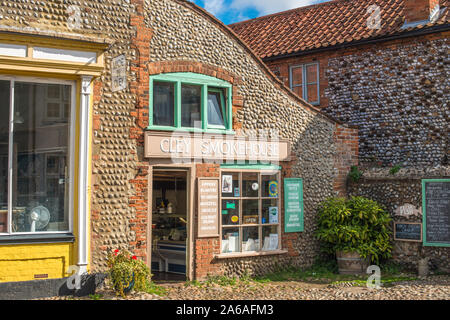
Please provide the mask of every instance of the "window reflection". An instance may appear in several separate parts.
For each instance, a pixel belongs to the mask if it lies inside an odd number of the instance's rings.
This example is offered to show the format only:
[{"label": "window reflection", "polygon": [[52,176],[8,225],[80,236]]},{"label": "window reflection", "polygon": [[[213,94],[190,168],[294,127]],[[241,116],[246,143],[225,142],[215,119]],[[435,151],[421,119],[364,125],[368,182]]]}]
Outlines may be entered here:
[{"label": "window reflection", "polygon": [[[68,176],[68,155],[70,119],[70,97],[71,87],[66,85],[44,84],[19,82],[15,82],[14,93],[14,123],[12,135],[12,146],[9,145],[9,135],[1,125],[0,132],[2,145],[1,150],[2,162],[7,164],[8,146],[12,152],[12,181],[8,182],[12,189],[12,215],[11,228],[12,232],[68,231],[69,227],[68,210],[69,199]],[[7,209],[7,193],[2,189],[2,207]],[[7,181],[7,177],[2,171],[1,181]]]}]

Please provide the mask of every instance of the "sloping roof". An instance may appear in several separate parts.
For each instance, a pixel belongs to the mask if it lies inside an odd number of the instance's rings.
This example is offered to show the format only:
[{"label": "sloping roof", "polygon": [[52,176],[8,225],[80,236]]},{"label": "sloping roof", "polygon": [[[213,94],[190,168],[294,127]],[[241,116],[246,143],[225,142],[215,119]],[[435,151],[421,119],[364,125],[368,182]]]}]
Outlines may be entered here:
[{"label": "sloping roof", "polygon": [[[290,10],[250,20],[229,25],[256,53],[262,59],[343,44],[363,40],[395,35],[411,31],[439,25],[447,25],[450,19],[449,8],[450,0],[442,0],[443,7],[447,7],[440,18],[435,22],[407,28],[402,28],[405,21],[404,4],[405,0],[334,0],[318,4]],[[374,4],[378,5],[381,10],[381,29],[368,29],[367,22],[371,15],[367,8]]]}]

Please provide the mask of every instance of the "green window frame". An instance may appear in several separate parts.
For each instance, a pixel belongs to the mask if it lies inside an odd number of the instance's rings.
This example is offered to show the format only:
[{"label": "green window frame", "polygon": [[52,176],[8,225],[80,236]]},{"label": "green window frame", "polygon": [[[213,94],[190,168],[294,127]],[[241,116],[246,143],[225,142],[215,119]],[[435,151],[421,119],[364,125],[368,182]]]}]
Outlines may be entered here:
[{"label": "green window frame", "polygon": [[[148,130],[173,131],[203,132],[227,134],[234,134],[232,127],[232,85],[226,81],[205,75],[193,73],[169,73],[165,74],[155,75],[150,77],[149,118],[149,123]],[[154,124],[153,104],[154,104],[154,82],[159,82],[172,83],[174,86],[174,126],[158,125]],[[181,119],[182,115],[181,109],[182,107],[182,85],[196,85],[201,87],[201,127],[183,127]],[[222,111],[224,118],[224,126],[214,125],[208,123],[208,98],[209,92],[219,93],[222,106]]]}]

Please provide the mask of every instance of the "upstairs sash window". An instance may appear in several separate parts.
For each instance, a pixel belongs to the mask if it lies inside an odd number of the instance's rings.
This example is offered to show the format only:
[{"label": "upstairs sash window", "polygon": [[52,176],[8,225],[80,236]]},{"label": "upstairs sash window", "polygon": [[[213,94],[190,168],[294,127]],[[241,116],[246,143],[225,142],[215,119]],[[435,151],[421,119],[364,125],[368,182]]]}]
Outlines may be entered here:
[{"label": "upstairs sash window", "polygon": [[320,104],[319,91],[319,63],[311,63],[313,64],[298,65],[290,67],[290,87],[298,96],[302,98],[306,101],[314,105]]}]

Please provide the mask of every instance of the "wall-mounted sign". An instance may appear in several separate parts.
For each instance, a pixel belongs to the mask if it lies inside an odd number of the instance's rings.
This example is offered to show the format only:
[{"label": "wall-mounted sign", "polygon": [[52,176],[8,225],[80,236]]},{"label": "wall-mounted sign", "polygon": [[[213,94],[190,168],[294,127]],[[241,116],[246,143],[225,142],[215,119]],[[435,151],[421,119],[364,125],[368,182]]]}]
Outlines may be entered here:
[{"label": "wall-mounted sign", "polygon": [[284,195],[285,217],[284,221],[286,233],[295,232],[304,232],[304,224],[303,191],[303,180],[300,178],[284,178]]},{"label": "wall-mounted sign", "polygon": [[441,246],[450,247],[450,179],[426,179],[422,181],[422,199],[423,203],[422,207],[423,213],[423,244],[426,246]]},{"label": "wall-mounted sign", "polygon": [[421,209],[416,208],[414,205],[410,204],[404,204],[396,209],[394,213],[397,216],[399,216],[407,218],[412,216],[416,216],[419,217],[422,215],[421,210]]},{"label": "wall-mounted sign", "polygon": [[199,178],[198,183],[198,237],[219,237],[219,178]]},{"label": "wall-mounted sign", "polygon": [[111,65],[112,89],[111,87],[112,92],[115,92],[123,90],[127,88],[127,82],[126,63],[126,59],[125,55],[120,55],[118,56],[112,60]]},{"label": "wall-mounted sign", "polygon": [[422,242],[422,223],[397,222],[395,223],[394,224],[394,240],[404,241],[417,242]]},{"label": "wall-mounted sign", "polygon": [[196,134],[177,132],[172,134],[150,131],[146,131],[145,136],[145,158],[160,158],[183,159],[191,160],[195,159],[212,160],[223,160],[223,164],[227,161],[242,160],[269,161],[290,161],[290,143],[287,141],[264,141],[226,135]]}]

